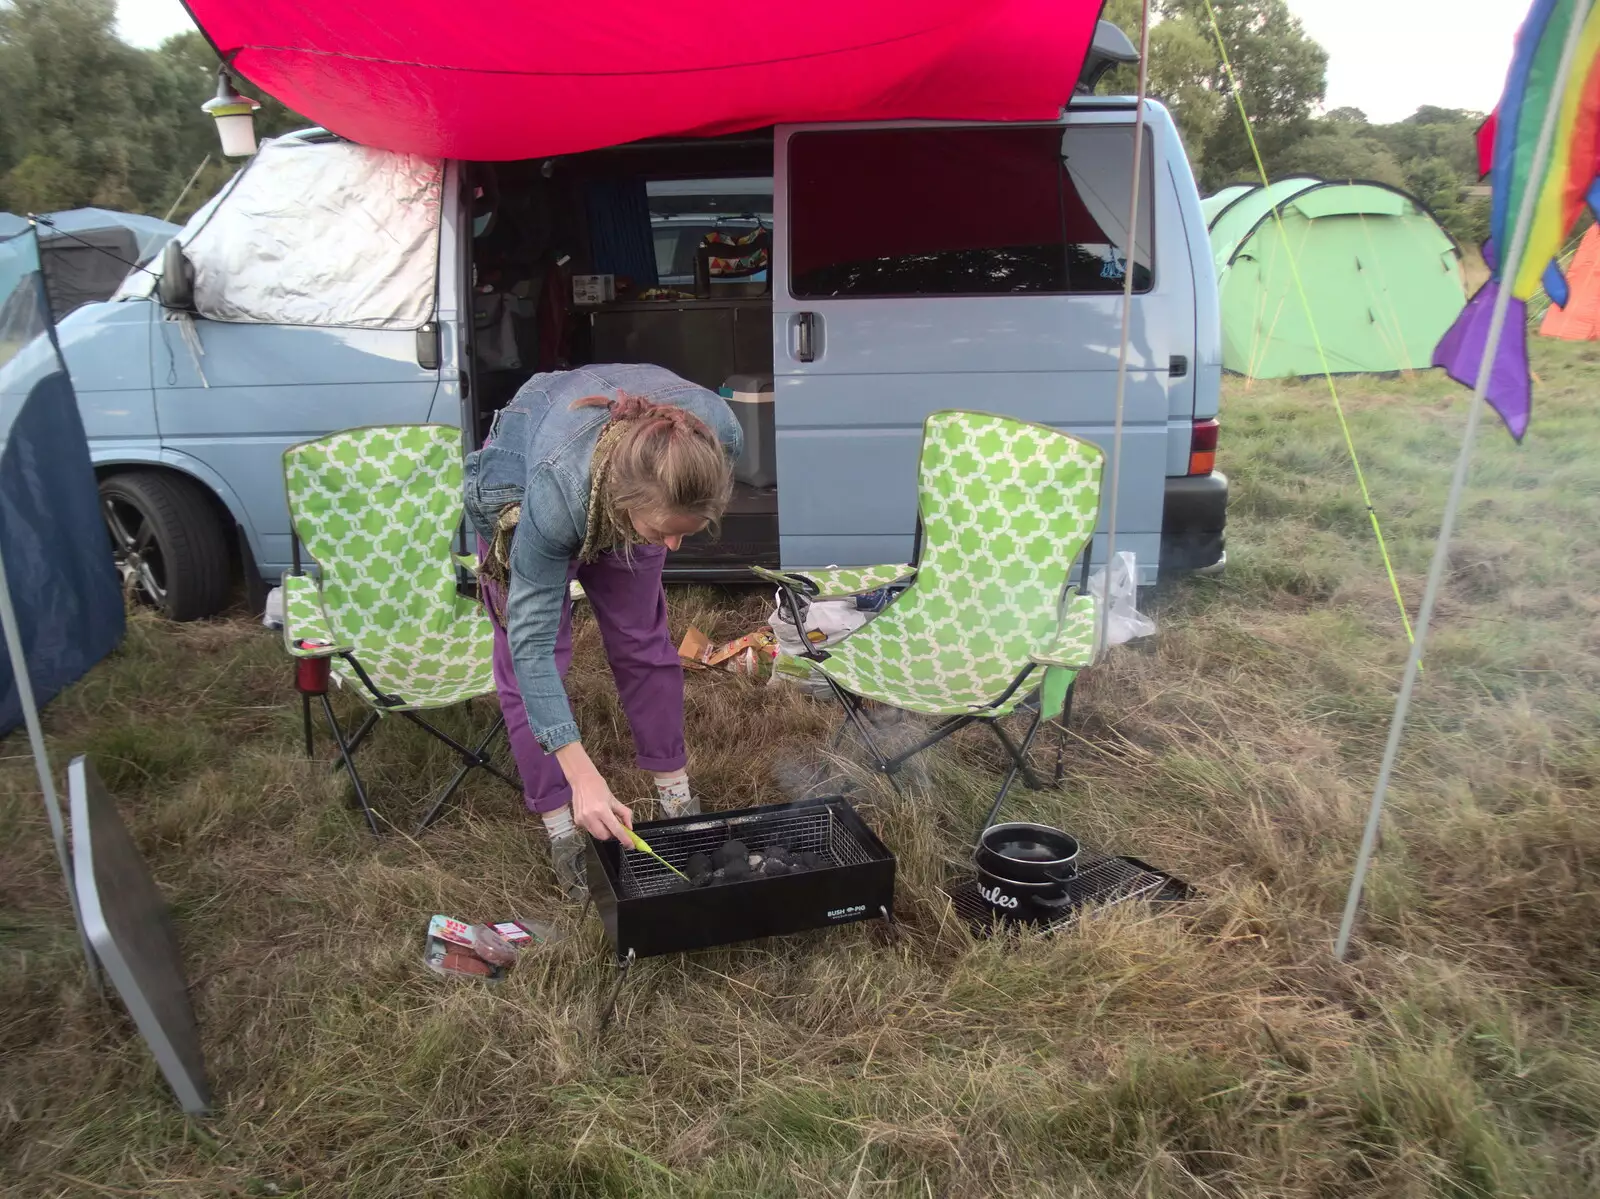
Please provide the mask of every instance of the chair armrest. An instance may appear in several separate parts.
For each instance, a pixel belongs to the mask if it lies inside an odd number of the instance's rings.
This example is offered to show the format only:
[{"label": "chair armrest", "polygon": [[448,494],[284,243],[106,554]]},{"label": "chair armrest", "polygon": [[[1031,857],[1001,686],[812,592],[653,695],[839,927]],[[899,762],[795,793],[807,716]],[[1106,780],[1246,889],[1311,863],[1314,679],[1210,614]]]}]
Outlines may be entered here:
[{"label": "chair armrest", "polygon": [[830,599],[845,598],[869,592],[913,577],[917,571],[914,566],[889,564],[857,568],[831,568],[801,572],[773,570],[761,567],[750,568],[756,575],[779,586],[791,588],[805,599]]},{"label": "chair armrest", "polygon": [[[290,573],[283,576],[284,616],[283,630],[286,649],[293,656],[300,658],[332,657],[348,651],[351,647],[339,644],[334,636],[321,600],[319,583],[310,576]],[[300,642],[313,643],[303,647]]]},{"label": "chair armrest", "polygon": [[1047,645],[1030,655],[1032,661],[1040,665],[1076,671],[1090,667],[1097,657],[1095,643],[1096,630],[1095,605],[1091,596],[1074,595],[1069,598],[1056,633]]}]

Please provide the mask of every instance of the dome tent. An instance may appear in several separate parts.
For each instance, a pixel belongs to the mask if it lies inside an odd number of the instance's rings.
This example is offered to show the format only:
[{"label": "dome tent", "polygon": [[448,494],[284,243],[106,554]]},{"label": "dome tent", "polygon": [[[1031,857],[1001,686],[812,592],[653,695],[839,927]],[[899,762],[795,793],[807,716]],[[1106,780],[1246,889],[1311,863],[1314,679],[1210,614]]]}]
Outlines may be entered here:
[{"label": "dome tent", "polygon": [[[108,299],[133,267],[148,264],[180,227],[155,217],[96,208],[83,208],[52,213],[39,218],[38,247],[54,321],[84,304]],[[19,243],[7,242],[0,250],[0,292],[10,293],[24,269]],[[0,238],[11,238],[29,228],[26,218],[0,211]]]},{"label": "dome tent", "polygon": [[1255,189],[1259,185],[1241,183],[1231,185],[1202,200],[1201,206],[1203,215],[1209,225],[1219,211],[1237,199]]},{"label": "dome tent", "polygon": [[[1457,245],[1420,200],[1382,183],[1295,177],[1262,186],[1228,188],[1204,203],[1218,280],[1225,369],[1258,379],[1320,374],[1325,367],[1338,374],[1429,368],[1434,347],[1466,303]],[[1295,285],[1291,254],[1310,301],[1315,337]]]}]

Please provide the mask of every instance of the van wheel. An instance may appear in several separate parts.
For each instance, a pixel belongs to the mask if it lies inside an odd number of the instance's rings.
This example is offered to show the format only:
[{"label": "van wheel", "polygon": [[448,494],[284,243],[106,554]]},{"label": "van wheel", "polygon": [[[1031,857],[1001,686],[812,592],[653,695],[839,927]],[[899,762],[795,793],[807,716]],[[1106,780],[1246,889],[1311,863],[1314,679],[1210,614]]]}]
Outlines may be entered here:
[{"label": "van wheel", "polygon": [[135,602],[155,608],[173,621],[190,621],[216,615],[229,602],[230,572],[226,535],[210,498],[199,486],[183,478],[158,471],[139,471],[112,475],[99,484],[102,512],[126,595]]}]

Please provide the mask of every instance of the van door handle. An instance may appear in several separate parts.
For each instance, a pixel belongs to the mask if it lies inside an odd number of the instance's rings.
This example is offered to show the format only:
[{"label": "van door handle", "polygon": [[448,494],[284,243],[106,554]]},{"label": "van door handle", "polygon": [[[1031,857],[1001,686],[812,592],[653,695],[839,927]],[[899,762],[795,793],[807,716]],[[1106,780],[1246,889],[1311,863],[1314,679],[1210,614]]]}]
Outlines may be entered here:
[{"label": "van door handle", "polygon": [[1174,378],[1184,378],[1188,371],[1188,358],[1183,355],[1171,355],[1169,361],[1169,377]]},{"label": "van door handle", "polygon": [[440,346],[439,327],[436,322],[430,321],[425,323],[416,330],[415,340],[416,358],[419,366],[425,370],[438,370],[440,363]]},{"label": "van door handle", "polygon": [[796,342],[795,355],[798,361],[811,362],[815,360],[815,314],[810,312],[800,312],[796,319]]}]

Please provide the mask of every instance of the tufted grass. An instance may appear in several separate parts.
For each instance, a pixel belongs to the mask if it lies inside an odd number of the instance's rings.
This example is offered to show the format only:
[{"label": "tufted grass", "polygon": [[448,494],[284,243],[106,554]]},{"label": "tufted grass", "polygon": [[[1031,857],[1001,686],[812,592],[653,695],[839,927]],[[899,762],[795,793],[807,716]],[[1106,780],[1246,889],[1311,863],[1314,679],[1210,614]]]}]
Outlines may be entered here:
[{"label": "tufted grass", "polygon": [[[87,996],[23,741],[0,746],[0,1187],[5,1196],[821,1196],[1591,1196],[1600,1185],[1600,813],[1593,794],[1600,774],[1600,430],[1592,413],[1600,350],[1537,343],[1534,432],[1521,450],[1487,427],[1351,963],[1328,956],[1405,649],[1321,382],[1228,386],[1222,459],[1235,484],[1227,574],[1175,582],[1144,601],[1162,630],[1083,678],[1063,794],[1021,795],[1013,807],[1180,873],[1204,893],[1184,910],[1120,909],[1065,933],[1002,945],[969,938],[939,896],[991,794],[1000,761],[983,738],[968,736],[930,756],[902,800],[825,747],[833,713],[801,697],[714,673],[688,680],[693,776],[715,807],[776,801],[841,776],[900,860],[898,944],[870,925],[645,963],[624,994],[616,1028],[597,1038],[592,1019],[609,978],[599,931],[556,902],[538,828],[503,790],[480,781],[428,836],[370,839],[325,765],[301,760],[289,668],[273,636],[245,617],[181,628],[136,618],[125,647],[47,713],[56,763],[84,750],[96,759],[176,910],[221,1111],[205,1121],[182,1118],[122,1012]],[[1416,604],[1466,399],[1460,388],[1433,376],[1340,384],[1408,600]],[[498,990],[441,982],[419,964],[421,932],[432,912],[554,919],[572,935],[528,958]],[[586,739],[622,794],[644,795],[591,622],[580,620],[572,687]],[[383,728],[365,763],[382,808],[408,831],[449,761],[413,729]],[[673,624],[731,637],[765,618],[768,596],[686,588],[673,593]],[[484,705],[449,720],[463,734],[491,717]]]}]

